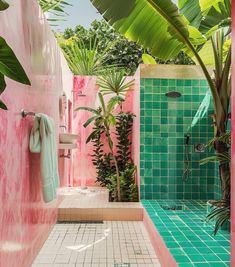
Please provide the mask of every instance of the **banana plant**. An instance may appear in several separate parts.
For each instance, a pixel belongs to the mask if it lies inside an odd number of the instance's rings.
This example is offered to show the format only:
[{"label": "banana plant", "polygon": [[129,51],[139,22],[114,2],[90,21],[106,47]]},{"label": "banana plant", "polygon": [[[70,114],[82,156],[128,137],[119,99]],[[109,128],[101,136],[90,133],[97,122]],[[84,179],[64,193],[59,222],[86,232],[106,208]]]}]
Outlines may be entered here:
[{"label": "banana plant", "polygon": [[[229,117],[229,108],[231,89],[231,77],[230,73],[231,65],[231,41],[227,41],[231,26],[231,0],[218,0],[214,1],[202,0],[178,0],[179,8],[170,0],[109,0],[105,1],[99,0],[90,0],[107,21],[117,30],[131,40],[136,42],[146,48],[150,49],[151,54],[163,60],[168,60],[177,55],[180,51],[184,51],[193,58],[196,63],[200,65],[210,88],[213,99],[214,111],[214,136],[217,138],[226,134],[227,124]],[[228,165],[219,160],[219,170],[222,187],[222,201],[229,202],[230,196],[230,188],[225,182],[228,171]],[[214,146],[217,153],[222,154],[228,152],[228,147],[226,143],[215,140]],[[212,61],[214,65],[214,77],[211,76],[206,66],[208,61]],[[224,53],[224,46],[228,47]]]},{"label": "banana plant", "polygon": [[[104,132],[107,140],[110,152],[111,155],[113,160],[116,171],[117,183],[117,197],[119,202],[121,201],[120,182],[120,173],[113,147],[113,141],[111,135],[111,128],[116,125],[116,117],[113,113],[114,110],[116,106],[120,104],[123,100],[123,98],[119,96],[112,97],[106,106],[103,95],[100,93],[98,93],[99,98],[101,107],[97,110],[92,108],[86,107],[80,107],[75,110],[78,111],[82,110],[90,112],[94,115],[86,121],[83,125],[85,128],[91,124],[92,122],[96,121],[97,127],[99,124],[99,126],[104,128]],[[94,140],[98,130],[96,128],[88,137],[86,141],[86,143],[90,142],[90,141]]]},{"label": "banana plant", "polygon": [[[0,95],[3,93],[6,87],[5,76],[11,79],[21,83],[23,84],[30,85],[30,82],[28,77],[16,56],[13,51],[7,43],[4,38],[0,36]],[[2,11],[6,10],[9,6],[9,5],[6,1],[2,0],[0,0],[0,11]],[[7,109],[7,107],[5,103],[0,99],[0,109],[8,110]]]}]

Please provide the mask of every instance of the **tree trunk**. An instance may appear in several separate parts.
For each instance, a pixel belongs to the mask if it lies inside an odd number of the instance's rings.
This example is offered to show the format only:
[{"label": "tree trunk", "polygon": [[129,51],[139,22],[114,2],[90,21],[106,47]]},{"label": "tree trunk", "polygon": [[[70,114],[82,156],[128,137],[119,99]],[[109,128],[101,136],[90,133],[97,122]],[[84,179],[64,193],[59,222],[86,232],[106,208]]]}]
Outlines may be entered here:
[{"label": "tree trunk", "polygon": [[[222,197],[222,201],[230,201],[230,181],[229,177],[230,173],[230,167],[229,163],[226,162],[226,163],[219,161],[219,173],[221,184]],[[228,147],[226,143],[220,142],[216,142],[215,146],[217,153],[223,154],[228,152]]]},{"label": "tree trunk", "polygon": [[118,202],[121,202],[121,198],[120,185],[120,179],[119,170],[117,162],[115,155],[111,155],[113,156],[114,164],[116,169],[117,181],[117,190]]}]

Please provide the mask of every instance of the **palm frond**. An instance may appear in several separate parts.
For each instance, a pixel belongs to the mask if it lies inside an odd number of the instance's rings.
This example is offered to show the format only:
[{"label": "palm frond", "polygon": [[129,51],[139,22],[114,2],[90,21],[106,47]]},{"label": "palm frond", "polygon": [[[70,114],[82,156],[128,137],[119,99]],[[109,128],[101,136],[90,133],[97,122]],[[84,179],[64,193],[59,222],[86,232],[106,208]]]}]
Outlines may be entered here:
[{"label": "palm frond", "polygon": [[105,72],[103,76],[98,77],[96,84],[101,88],[100,90],[104,95],[113,94],[120,95],[124,96],[125,94],[134,83],[134,79],[128,82],[124,82],[126,81],[125,72],[124,70],[119,70],[113,69]]},{"label": "palm frond", "polygon": [[72,42],[68,45],[61,43],[61,46],[70,68],[72,72],[76,75],[101,75],[105,70],[115,66],[105,66],[105,63],[109,60],[108,53],[109,49],[111,48],[114,43],[109,43],[105,49],[104,49],[102,53],[98,52],[98,48],[99,44],[96,39],[93,41],[90,39],[89,47],[86,46],[83,41],[79,40]]},{"label": "palm frond", "polygon": [[71,1],[72,0],[38,0],[39,4],[41,7],[44,13],[50,13],[52,17],[51,17],[47,20],[52,21],[61,21],[65,20],[65,17],[69,15],[65,10],[66,10],[66,7],[71,6],[72,6]]}]

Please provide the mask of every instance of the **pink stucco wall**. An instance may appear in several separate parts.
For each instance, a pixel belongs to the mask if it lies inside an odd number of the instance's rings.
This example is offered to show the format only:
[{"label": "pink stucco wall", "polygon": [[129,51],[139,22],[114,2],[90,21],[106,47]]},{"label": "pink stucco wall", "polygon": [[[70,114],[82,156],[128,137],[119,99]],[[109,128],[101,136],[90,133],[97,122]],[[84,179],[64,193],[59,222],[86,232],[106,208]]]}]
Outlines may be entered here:
[{"label": "pink stucco wall", "polygon": [[67,92],[67,96],[69,99],[72,86],[72,77],[53,35],[36,1],[28,0],[11,1],[10,9],[0,13],[0,35],[4,37],[13,49],[26,71],[33,86],[25,86],[6,78],[7,87],[2,97],[9,110],[5,111],[0,110],[0,226],[0,266],[7,267],[24,267],[31,266],[32,261],[39,248],[46,238],[57,217],[57,201],[46,204],[42,201],[39,170],[39,155],[29,153],[29,135],[34,119],[29,117],[23,119],[20,114],[21,109],[44,113],[54,118],[57,132],[59,131],[59,125],[64,119],[59,117],[59,99],[63,91]]},{"label": "pink stucco wall", "polygon": [[231,111],[232,115],[231,122],[231,132],[232,130],[231,136],[232,148],[231,152],[232,156],[231,161],[231,208],[232,206],[231,213],[231,266],[235,266],[235,207],[235,156],[235,115],[234,117],[235,111],[235,67],[234,69],[235,63],[235,1],[232,1],[232,98]]},{"label": "pink stucco wall", "polygon": [[[86,144],[86,140],[90,133],[92,129],[92,125],[86,128],[83,127],[84,122],[91,116],[91,113],[86,111],[78,111],[80,112],[73,111],[73,132],[78,134],[77,146],[78,148],[73,150],[72,155],[73,153],[72,162],[73,160],[72,169],[72,184],[75,186],[100,186],[96,182],[96,172],[95,168],[92,163],[93,145],[92,143]],[[73,100],[73,104],[75,109],[82,106],[96,108],[99,106],[98,93],[99,89],[96,85],[96,77],[88,76],[75,76],[74,79]],[[134,85],[126,95],[124,104],[123,105],[123,111],[129,111],[135,113],[139,112],[138,95],[139,81],[138,76],[136,76]],[[138,128],[139,114],[134,120],[134,129],[132,138],[133,140],[133,148],[132,152],[135,159],[135,163],[138,164],[138,145],[139,139],[138,132]],[[132,80],[134,77],[128,77],[128,80]],[[105,99],[108,100],[111,96],[106,96]],[[80,97],[79,94],[85,95]],[[113,137],[115,141],[115,137],[113,133]]]}]

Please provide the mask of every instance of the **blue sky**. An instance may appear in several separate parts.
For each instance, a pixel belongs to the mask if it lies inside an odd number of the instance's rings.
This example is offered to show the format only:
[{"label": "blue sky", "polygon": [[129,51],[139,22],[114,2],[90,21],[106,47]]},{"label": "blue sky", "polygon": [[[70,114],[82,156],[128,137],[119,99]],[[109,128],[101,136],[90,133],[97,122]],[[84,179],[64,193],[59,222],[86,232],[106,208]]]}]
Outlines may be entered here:
[{"label": "blue sky", "polygon": [[[69,27],[73,28],[77,25],[80,24],[87,28],[88,28],[91,22],[96,19],[100,19],[102,18],[98,13],[97,11],[90,2],[90,0],[70,0],[72,5],[74,5],[72,7],[68,7],[66,10],[69,15],[69,16],[65,22],[60,22],[60,26],[56,28],[58,29],[56,30],[62,31],[66,28]],[[173,2],[177,3],[179,1],[177,0],[173,0]]]},{"label": "blue sky", "polygon": [[70,0],[72,7],[67,7],[66,11],[69,15],[69,16],[66,21],[62,23],[60,21],[60,25],[58,28],[59,30],[63,30],[68,27],[74,28],[76,25],[80,24],[87,28],[93,20],[102,18],[98,13],[97,11],[90,2],[89,0]]}]

